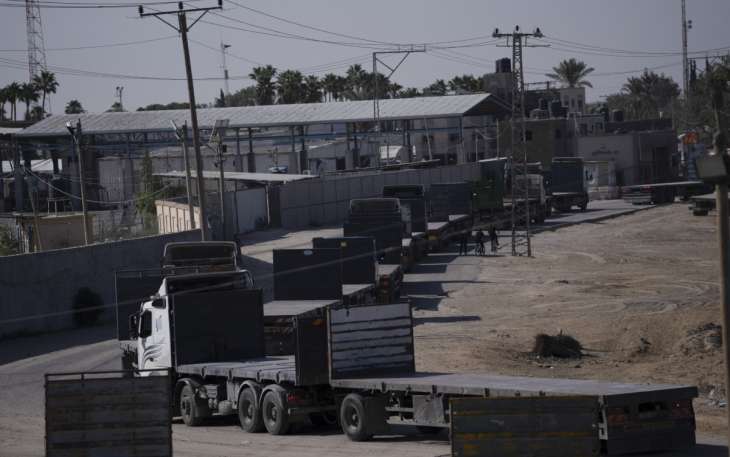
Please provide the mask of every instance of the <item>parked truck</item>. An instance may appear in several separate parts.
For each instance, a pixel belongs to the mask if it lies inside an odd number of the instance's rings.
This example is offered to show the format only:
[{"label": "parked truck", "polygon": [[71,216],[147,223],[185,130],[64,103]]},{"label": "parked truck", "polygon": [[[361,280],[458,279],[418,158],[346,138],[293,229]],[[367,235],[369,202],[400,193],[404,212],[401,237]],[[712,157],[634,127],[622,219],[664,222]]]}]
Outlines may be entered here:
[{"label": "parked truck", "polygon": [[[499,433],[515,433],[510,419],[482,410],[483,421],[463,408],[486,398],[515,399],[511,414],[531,415],[537,398],[551,399],[554,408],[579,396],[596,405],[584,415],[564,417],[565,422],[556,422],[560,410],[555,410],[550,422],[529,422],[531,437],[572,431],[578,421],[583,421],[581,428],[595,443],[585,455],[594,455],[602,445],[607,454],[677,449],[695,444],[692,399],[698,395],[694,387],[500,376],[485,374],[452,374],[416,372],[415,367],[412,314],[409,303],[344,307],[336,301],[276,301],[263,304],[261,290],[217,285],[208,290],[199,289],[199,278],[188,275],[166,278],[157,295],[144,303],[131,320],[130,334],[137,347],[140,369],[172,369],[175,377],[174,411],[188,426],[199,426],[213,415],[238,415],[244,432],[268,431],[272,435],[287,434],[295,423],[323,424],[338,419],[344,434],[353,441],[364,441],[376,434],[389,434],[389,423],[421,427],[422,432],[450,428],[452,438],[463,446],[475,443],[473,436],[498,437]],[[462,416],[472,414],[468,433],[454,425]]]},{"label": "parked truck", "polygon": [[568,212],[573,206],[577,206],[581,211],[586,211],[589,202],[588,183],[584,162],[582,158],[574,157],[556,157],[552,159],[550,175],[550,192],[552,200],[552,206],[557,210],[563,212]]},{"label": "parked truck", "polygon": [[406,224],[404,223],[402,209],[399,199],[395,198],[369,198],[351,200],[347,219],[343,225],[343,233],[345,237],[360,236],[372,237],[376,240],[377,257],[380,264],[395,264],[402,265],[406,269],[410,267],[410,263],[403,264],[404,260],[403,252],[412,249],[413,240],[410,236],[410,232],[406,233]]},{"label": "parked truck", "polygon": [[383,189],[383,198],[396,198],[400,201],[401,212],[404,228],[404,237],[402,241],[402,249],[401,256],[403,269],[407,271],[426,254],[427,250],[426,234],[428,229],[428,208],[425,189],[423,185],[385,185]]}]

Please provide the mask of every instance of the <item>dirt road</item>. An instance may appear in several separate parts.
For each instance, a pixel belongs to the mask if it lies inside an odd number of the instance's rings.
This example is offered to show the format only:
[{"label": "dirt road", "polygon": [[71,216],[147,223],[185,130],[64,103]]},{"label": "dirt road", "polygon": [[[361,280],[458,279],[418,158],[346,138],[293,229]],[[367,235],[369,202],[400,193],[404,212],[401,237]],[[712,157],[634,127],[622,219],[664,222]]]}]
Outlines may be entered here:
[{"label": "dirt road", "polygon": [[[703,444],[681,457],[728,455],[720,435],[724,429],[724,410],[713,402],[725,399],[721,375],[722,359],[712,324],[719,323],[714,219],[691,217],[685,206],[677,204],[600,222],[583,224],[537,235],[534,239],[534,259],[508,257],[459,257],[449,251],[431,255],[407,276],[407,290],[415,302],[417,367],[421,370],[476,372],[648,382],[686,383],[699,385],[704,396],[695,402]],[[119,366],[113,327],[98,328],[4,341],[0,345],[0,456],[43,456],[43,373],[53,371],[112,369]],[[429,437],[406,435],[379,438],[369,443],[351,443],[340,433],[306,429],[287,437],[242,433],[235,423],[220,421],[201,428],[188,428],[180,424],[173,425],[175,456],[353,456],[357,455],[404,456],[445,456],[451,452],[444,436],[435,441]],[[573,361],[539,360],[528,354],[536,332],[554,333],[561,330],[578,338],[589,351],[589,357]]]}]

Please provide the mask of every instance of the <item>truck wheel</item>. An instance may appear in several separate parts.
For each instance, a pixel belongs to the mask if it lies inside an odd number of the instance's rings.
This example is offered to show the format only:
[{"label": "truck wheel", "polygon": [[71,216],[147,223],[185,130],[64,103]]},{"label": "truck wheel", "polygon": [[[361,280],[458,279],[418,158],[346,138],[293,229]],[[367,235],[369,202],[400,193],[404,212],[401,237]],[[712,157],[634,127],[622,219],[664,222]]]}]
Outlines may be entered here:
[{"label": "truck wheel", "polygon": [[288,433],[290,427],[288,413],[284,407],[283,402],[278,392],[270,391],[264,395],[262,403],[261,412],[263,422],[267,431],[273,435],[283,435]]},{"label": "truck wheel", "polygon": [[251,388],[245,388],[240,391],[238,402],[238,415],[241,427],[245,432],[252,433],[258,433],[264,431],[264,424],[262,419],[261,410],[257,402],[255,394]]},{"label": "truck wheel", "polygon": [[372,438],[372,434],[368,432],[366,425],[366,413],[362,396],[354,393],[346,396],[343,401],[340,408],[340,422],[343,431],[350,440],[355,441],[366,441]]},{"label": "truck wheel", "polygon": [[694,216],[706,216],[708,215],[708,211],[707,210],[699,209],[695,209],[691,211]]},{"label": "truck wheel", "polygon": [[190,385],[186,384],[182,389],[180,396],[180,413],[184,423],[188,426],[198,426],[202,424],[204,418],[208,415],[200,400],[196,398],[194,391]]},{"label": "truck wheel", "polygon": [[587,206],[588,204],[586,203],[582,203],[580,206],[580,210],[583,212],[585,212],[587,210]]},{"label": "truck wheel", "polygon": [[441,427],[425,426],[416,426],[417,429],[420,434],[425,435],[435,435],[441,432],[442,428]]}]

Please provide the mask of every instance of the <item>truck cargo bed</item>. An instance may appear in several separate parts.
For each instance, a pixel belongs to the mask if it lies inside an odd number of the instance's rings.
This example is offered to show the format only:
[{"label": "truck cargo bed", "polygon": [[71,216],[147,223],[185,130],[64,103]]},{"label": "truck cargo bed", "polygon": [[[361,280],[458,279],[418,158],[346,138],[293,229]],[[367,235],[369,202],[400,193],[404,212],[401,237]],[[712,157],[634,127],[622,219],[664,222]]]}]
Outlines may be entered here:
[{"label": "truck cargo bed", "polygon": [[331,383],[333,387],[417,392],[489,396],[542,395],[585,395],[624,400],[628,397],[640,397],[649,401],[662,398],[692,398],[698,395],[697,387],[654,384],[638,384],[585,380],[521,377],[481,374],[447,374],[419,372],[401,377],[386,377],[333,379]]},{"label": "truck cargo bed", "polygon": [[176,370],[179,374],[196,375],[203,377],[210,376],[224,377],[230,379],[253,379],[259,382],[267,381],[296,383],[296,365],[294,356],[269,356],[261,358],[241,361],[179,365]]}]

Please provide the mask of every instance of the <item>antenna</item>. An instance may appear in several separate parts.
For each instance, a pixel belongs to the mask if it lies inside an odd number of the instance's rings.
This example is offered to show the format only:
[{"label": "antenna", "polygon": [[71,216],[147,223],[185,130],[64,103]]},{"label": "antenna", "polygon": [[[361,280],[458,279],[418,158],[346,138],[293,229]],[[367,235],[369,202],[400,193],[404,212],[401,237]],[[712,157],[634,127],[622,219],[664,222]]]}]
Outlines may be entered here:
[{"label": "antenna", "polygon": [[[25,0],[26,12],[27,44],[28,53],[29,75],[29,82],[32,83],[35,76],[39,76],[41,72],[46,70],[46,59],[40,8],[38,0]],[[45,112],[50,112],[50,94],[47,94],[45,99],[47,106],[42,107]]]}]

